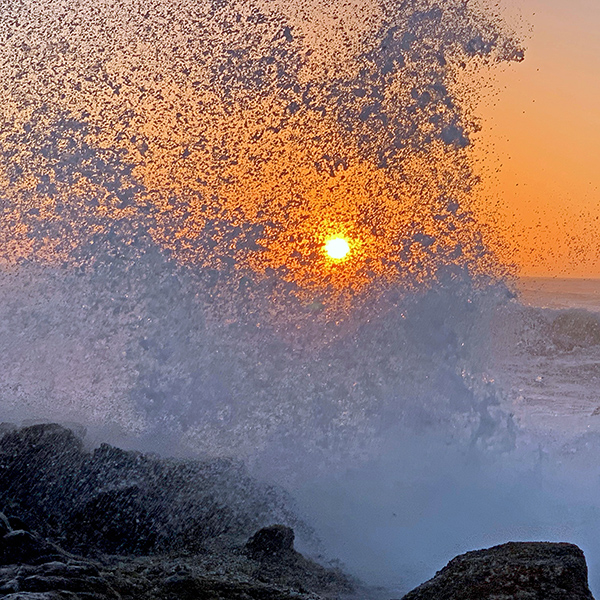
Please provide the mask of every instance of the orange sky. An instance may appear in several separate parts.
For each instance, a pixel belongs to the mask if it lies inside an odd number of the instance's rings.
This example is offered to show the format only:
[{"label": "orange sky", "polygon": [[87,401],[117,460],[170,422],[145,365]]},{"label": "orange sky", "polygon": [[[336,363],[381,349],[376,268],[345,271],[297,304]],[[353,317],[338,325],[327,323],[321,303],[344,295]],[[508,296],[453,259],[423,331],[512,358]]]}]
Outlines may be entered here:
[{"label": "orange sky", "polygon": [[483,118],[483,129],[477,140],[477,154],[480,158],[484,182],[481,190],[488,206],[498,204],[496,215],[523,275],[600,276],[600,33],[600,2],[596,0],[501,0],[500,5],[525,33],[526,58],[524,62],[507,66],[496,72],[495,93],[483,98],[478,112]]},{"label": "orange sky", "polygon": [[[403,67],[375,104],[367,94],[370,85],[348,95],[359,118],[356,137],[346,136],[335,111],[319,111],[332,97],[328,88],[332,76],[356,79],[361,44],[382,25],[379,1],[353,0],[341,5],[323,0],[277,0],[277,14],[268,12],[269,0],[225,4],[199,31],[193,19],[203,17],[210,3],[182,0],[177,12],[171,0],[154,0],[151,29],[135,0],[116,0],[96,14],[93,0],[84,0],[74,8],[69,0],[33,2],[11,32],[1,73],[10,84],[0,90],[2,115],[11,125],[0,132],[6,151],[0,185],[11,198],[1,215],[0,247],[12,262],[30,255],[62,261],[87,237],[102,233],[114,221],[134,221],[151,212],[150,234],[180,259],[222,267],[223,258],[259,271],[285,269],[295,281],[324,286],[321,251],[326,238],[342,234],[360,241],[353,245],[354,270],[339,269],[338,285],[346,288],[350,270],[354,281],[398,276],[399,248],[422,248],[402,254],[400,274],[427,280],[444,259],[489,269],[481,255],[478,227],[458,215],[443,198],[459,197],[461,208],[471,214],[471,177],[464,154],[431,146],[423,157],[397,139],[386,169],[373,169],[380,149],[389,146],[390,127],[379,127],[374,107],[399,115],[400,131],[413,131],[398,107],[414,105],[412,92],[427,82],[418,78],[428,59],[436,70],[437,56],[415,53],[418,68]],[[472,8],[482,4],[504,13],[528,49],[525,62],[497,66],[488,82],[475,57],[455,81],[479,95],[480,84],[489,84],[473,107],[483,126],[472,147],[483,183],[479,188],[482,219],[488,220],[504,259],[518,263],[524,275],[600,276],[599,205],[600,113],[597,109],[600,65],[600,0],[471,0]],[[272,67],[264,70],[263,92],[248,94],[247,72],[257,60],[287,56],[283,74],[299,85],[278,87],[271,79],[281,76]],[[101,176],[87,167],[85,151],[71,155],[69,147],[89,148],[107,162]],[[429,103],[418,108],[420,134],[411,133],[414,143],[430,137],[434,121],[426,119]],[[123,169],[105,186],[116,151],[135,166],[131,175]],[[461,18],[449,1],[442,27],[461,32]],[[245,27],[238,8],[253,22],[257,2],[269,17],[261,27]],[[248,232],[262,243],[244,245],[245,225],[259,223],[264,230]],[[64,112],[86,123],[76,130],[62,118]],[[62,162],[37,149],[49,145]],[[301,93],[301,86],[313,85],[312,97]],[[237,62],[230,63],[231,48],[239,49]],[[453,118],[440,104],[438,117]],[[198,33],[188,39],[187,28]]]}]

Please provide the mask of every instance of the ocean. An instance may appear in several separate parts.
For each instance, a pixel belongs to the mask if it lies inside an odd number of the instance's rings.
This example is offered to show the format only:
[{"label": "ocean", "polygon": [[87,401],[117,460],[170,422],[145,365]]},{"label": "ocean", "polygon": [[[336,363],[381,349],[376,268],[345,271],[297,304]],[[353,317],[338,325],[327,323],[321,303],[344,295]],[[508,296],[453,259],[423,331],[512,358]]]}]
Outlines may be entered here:
[{"label": "ocean", "polygon": [[498,350],[498,376],[512,403],[512,408],[523,426],[528,430],[535,430],[546,435],[569,436],[598,430],[598,419],[600,400],[599,384],[600,366],[598,315],[600,311],[600,281],[593,279],[572,279],[524,278],[518,282],[518,301],[528,308],[526,320],[514,322],[509,318],[501,325],[511,331],[512,344]]},{"label": "ocean", "polygon": [[583,309],[593,312],[600,312],[600,279],[587,278],[529,277],[523,277],[518,280],[517,287],[519,300],[526,305],[542,308],[555,309]]}]

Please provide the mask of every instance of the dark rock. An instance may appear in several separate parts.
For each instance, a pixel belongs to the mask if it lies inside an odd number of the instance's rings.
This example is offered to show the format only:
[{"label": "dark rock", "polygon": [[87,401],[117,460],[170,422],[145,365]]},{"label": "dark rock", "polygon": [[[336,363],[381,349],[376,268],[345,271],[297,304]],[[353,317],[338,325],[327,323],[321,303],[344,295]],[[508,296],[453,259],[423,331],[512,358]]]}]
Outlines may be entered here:
[{"label": "dark rock", "polygon": [[244,549],[246,556],[259,564],[253,572],[254,579],[277,584],[300,591],[310,590],[325,596],[344,594],[349,595],[355,591],[355,583],[337,569],[328,569],[306,558],[294,549],[294,531],[289,527],[282,525],[271,525],[256,532],[247,542]]},{"label": "dark rock", "polygon": [[47,562],[55,558],[61,558],[64,554],[61,549],[37,535],[25,531],[20,530],[7,533],[0,540],[0,564],[38,564],[41,562]]},{"label": "dark rock", "polygon": [[484,550],[469,552],[455,558],[433,578],[407,594],[402,600],[593,600],[588,584],[587,566],[583,552],[575,545],[564,543],[529,542],[524,543],[513,542]]},{"label": "dark rock", "polygon": [[295,535],[293,530],[289,527],[277,524],[263,528],[256,532],[248,541],[246,545],[246,552],[249,557],[256,560],[260,560],[270,557],[285,557],[294,554],[294,543]]},{"label": "dark rock", "polygon": [[295,580],[302,579],[301,586],[266,577],[258,578],[252,572],[251,567],[256,564],[236,552],[229,555],[223,554],[211,557],[207,564],[208,572],[196,558],[185,558],[181,557],[169,559],[152,557],[122,559],[108,572],[104,569],[102,574],[113,589],[120,594],[123,600],[260,600],[332,600],[347,596],[347,587],[330,587],[327,594],[312,588],[310,579],[297,572]]},{"label": "dark rock", "polygon": [[31,575],[20,582],[21,591],[36,592],[68,591],[72,591],[71,586],[72,581],[67,578],[54,575],[45,576],[41,575]]},{"label": "dark rock", "polygon": [[[23,598],[47,597],[56,600],[121,600],[119,594],[112,588],[96,566],[66,559],[65,561],[54,561],[37,565],[27,565],[21,564],[0,568],[0,595],[4,598],[6,594],[22,594]],[[75,572],[72,567],[79,567]]]},{"label": "dark rock", "polygon": [[145,505],[143,493],[138,486],[131,486],[126,488],[110,490],[97,494],[80,509],[74,512],[68,523],[69,537],[72,546],[80,548],[91,547],[108,554],[148,554],[153,550],[156,542],[156,534],[153,521]]},{"label": "dark rock", "polygon": [[99,576],[100,574],[99,569],[95,565],[86,563],[69,563],[67,566],[67,574],[74,576],[81,576],[86,575]]},{"label": "dark rock", "polygon": [[276,521],[303,526],[286,507],[287,499],[282,492],[251,479],[242,463],[227,459],[212,459],[204,461],[162,459],[156,456],[123,450],[103,444],[91,453],[84,450],[82,442],[73,432],[58,425],[48,424],[0,432],[0,506],[10,515],[9,526],[30,529],[55,542],[70,552],[92,556],[99,553],[116,553],[125,555],[172,552],[203,552],[249,535],[265,523]]},{"label": "dark rock", "polygon": [[9,516],[8,519],[10,526],[12,530],[18,530],[31,531],[28,525],[19,517]]},{"label": "dark rock", "polygon": [[[294,531],[286,525],[260,526],[275,522],[302,525],[287,508],[286,494],[251,478],[241,463],[229,459],[171,460],[103,445],[92,453],[85,450],[78,436],[60,426],[48,425],[0,432],[0,506],[9,516],[0,518],[0,597],[26,600],[179,600],[203,598],[214,600],[273,600],[334,598],[353,592],[353,583],[338,570],[327,569],[294,551]],[[30,532],[14,528],[31,526]],[[240,543],[254,533],[245,546]]]},{"label": "dark rock", "polygon": [[20,592],[12,593],[4,597],[3,600],[66,600],[64,597],[56,593],[42,593]]},{"label": "dark rock", "polygon": [[213,600],[291,600],[298,597],[289,591],[284,590],[262,583],[232,582],[227,581],[201,578],[196,578],[192,576],[174,576],[166,579],[160,587],[160,597],[166,600],[196,600],[201,597]]},{"label": "dark rock", "polygon": [[[13,530],[13,528],[8,518],[2,513],[0,513],[0,536],[3,536]],[[19,529],[21,528],[16,528]]]},{"label": "dark rock", "polygon": [[68,572],[68,567],[65,562],[57,561],[52,561],[40,565],[40,568],[43,573],[47,575],[63,575]]},{"label": "dark rock", "polygon": [[0,595],[3,599],[8,594],[21,594],[23,598],[38,598],[62,600],[196,600],[200,598],[214,600],[300,600],[339,599],[351,590],[346,579],[315,564],[294,552],[295,559],[286,563],[277,562],[280,572],[268,568],[269,561],[259,562],[260,570],[254,573],[252,567],[258,564],[233,550],[228,554],[212,555],[205,565],[196,557],[106,557],[96,564],[70,558],[36,565],[15,565],[0,567]]},{"label": "dark rock", "polygon": [[21,519],[33,529],[46,537],[60,538],[61,531],[60,516],[69,510],[70,495],[77,486],[78,475],[83,455],[82,442],[73,432],[56,424],[46,424],[33,426],[5,433],[0,439],[0,504],[12,517]]},{"label": "dark rock", "polygon": [[19,591],[20,586],[18,580],[15,578],[3,582],[0,586],[0,594],[4,595],[14,593]]},{"label": "dark rock", "polygon": [[108,596],[117,596],[106,582],[100,577],[66,577],[55,575],[34,575],[24,579],[20,584],[22,591],[41,592],[60,591],[83,592],[92,592]]}]

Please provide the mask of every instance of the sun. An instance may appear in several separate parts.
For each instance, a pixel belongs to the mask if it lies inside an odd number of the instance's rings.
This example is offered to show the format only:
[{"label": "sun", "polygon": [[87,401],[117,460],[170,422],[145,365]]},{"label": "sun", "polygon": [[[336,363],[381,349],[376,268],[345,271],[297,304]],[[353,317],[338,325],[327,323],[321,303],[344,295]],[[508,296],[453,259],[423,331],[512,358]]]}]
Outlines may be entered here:
[{"label": "sun", "polygon": [[325,251],[329,257],[335,260],[341,260],[345,258],[350,251],[350,247],[347,240],[342,237],[337,237],[330,239],[326,242],[324,247]]}]

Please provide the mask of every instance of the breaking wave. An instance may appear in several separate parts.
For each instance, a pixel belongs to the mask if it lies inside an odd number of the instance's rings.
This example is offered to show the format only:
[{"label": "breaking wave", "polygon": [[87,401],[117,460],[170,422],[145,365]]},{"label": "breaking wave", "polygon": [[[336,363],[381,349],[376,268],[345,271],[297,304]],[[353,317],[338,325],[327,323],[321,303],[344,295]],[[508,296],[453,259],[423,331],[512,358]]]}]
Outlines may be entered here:
[{"label": "breaking wave", "polygon": [[[7,339],[12,339],[3,378],[5,409],[95,423],[114,423],[128,431],[171,430],[204,451],[253,454],[274,439],[286,439],[291,455],[296,444],[309,444],[329,450],[351,437],[365,443],[393,412],[396,419],[441,420],[455,409],[487,419],[489,400],[477,400],[466,354],[472,351],[470,321],[488,285],[497,290],[508,271],[486,244],[486,232],[472,212],[469,140],[477,125],[465,92],[473,66],[522,59],[524,53],[493,16],[462,2],[377,2],[334,8],[292,2],[107,2],[99,6],[86,2],[8,3],[2,6],[3,75],[0,159],[3,289]],[[350,241],[350,258],[337,264],[322,252],[326,238],[341,234]],[[459,395],[439,390],[461,388]]]},{"label": "breaking wave", "polygon": [[[45,420],[84,424],[90,445],[103,440],[168,454],[234,456],[247,462],[253,474],[288,485],[322,536],[329,553],[341,557],[360,575],[401,588],[417,583],[457,552],[510,537],[562,535],[552,521],[566,500],[553,473],[550,498],[530,439],[524,442],[505,392],[491,368],[500,336],[498,317],[516,309],[510,289],[511,267],[497,258],[489,232],[476,218],[470,145],[479,125],[472,109],[477,70],[499,62],[521,60],[524,53],[495,15],[463,0],[351,2],[333,7],[319,0],[107,1],[2,2],[1,6],[0,167],[0,417],[12,421]],[[597,328],[584,313],[564,312],[547,321],[547,334],[556,348],[596,343]],[[347,238],[351,252],[345,261],[330,261],[322,247],[332,235]]]}]

